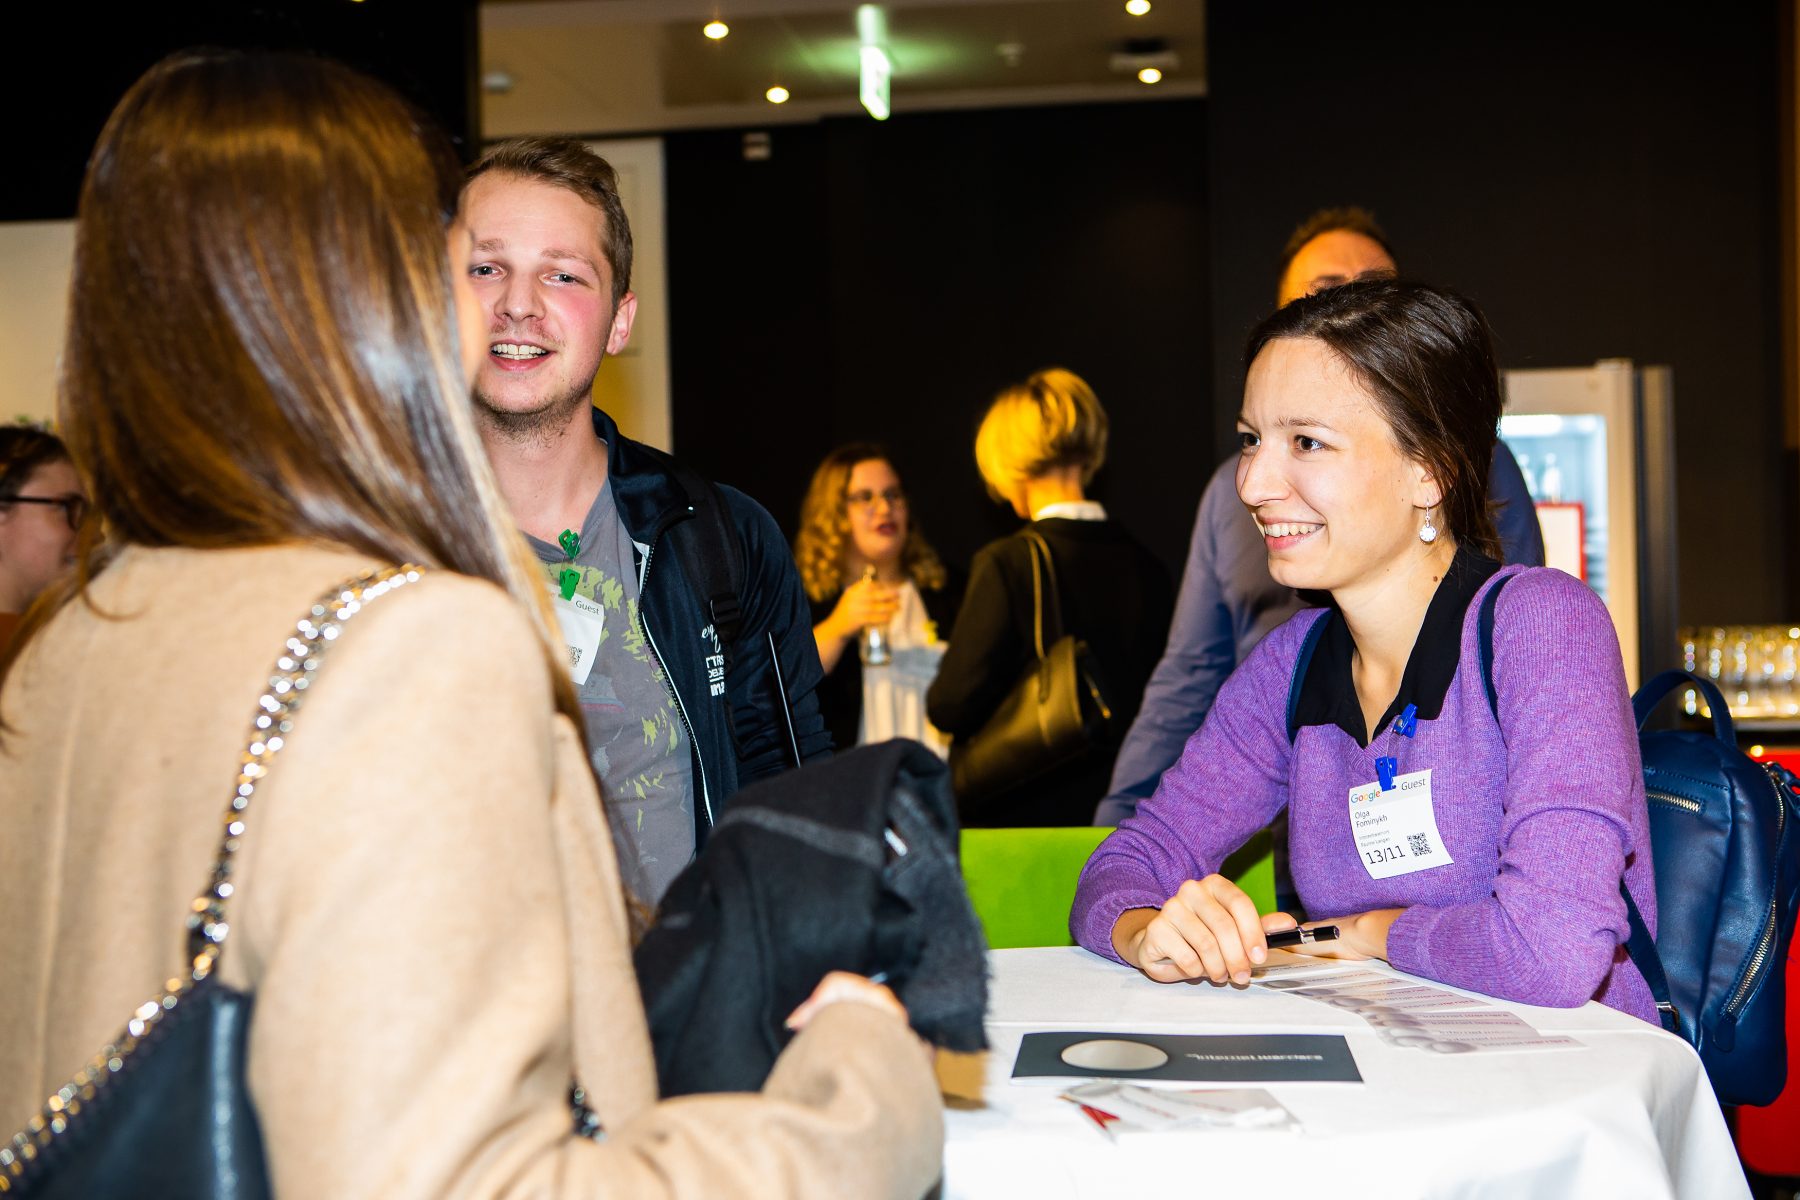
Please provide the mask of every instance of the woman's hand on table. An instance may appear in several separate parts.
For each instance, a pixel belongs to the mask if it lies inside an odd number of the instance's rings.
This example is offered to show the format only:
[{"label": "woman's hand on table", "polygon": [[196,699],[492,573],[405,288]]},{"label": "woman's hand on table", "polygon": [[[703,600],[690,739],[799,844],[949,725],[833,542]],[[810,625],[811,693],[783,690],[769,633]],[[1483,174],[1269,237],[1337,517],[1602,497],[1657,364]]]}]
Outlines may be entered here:
[{"label": "woman's hand on table", "polygon": [[1201,880],[1187,880],[1161,909],[1128,909],[1115,924],[1112,934],[1113,945],[1122,960],[1160,983],[1205,977],[1215,983],[1249,983],[1252,967],[1267,960],[1266,932],[1294,926],[1293,918],[1285,914],[1258,915],[1254,902],[1232,881],[1214,873]]}]

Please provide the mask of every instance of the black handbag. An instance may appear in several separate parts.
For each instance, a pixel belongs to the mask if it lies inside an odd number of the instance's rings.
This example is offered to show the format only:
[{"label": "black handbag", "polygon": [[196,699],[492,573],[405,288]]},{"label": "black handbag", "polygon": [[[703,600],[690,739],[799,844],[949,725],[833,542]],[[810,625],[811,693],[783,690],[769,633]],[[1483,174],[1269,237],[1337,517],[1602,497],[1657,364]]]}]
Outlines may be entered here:
[{"label": "black handbag", "polygon": [[[1036,656],[979,732],[953,743],[949,759],[954,792],[963,810],[1038,779],[1081,758],[1106,739],[1113,711],[1105,699],[1086,643],[1065,631],[1051,549],[1040,533],[1029,528],[1020,532],[1031,558],[1033,589],[1033,633]],[[1057,638],[1045,649],[1044,598],[1046,578]]]},{"label": "black handbag", "polygon": [[247,1083],[248,1034],[255,996],[225,986],[217,968],[229,928],[224,914],[234,890],[231,865],[245,831],[247,810],[285,738],[322,658],[345,622],[373,599],[422,577],[423,569],[409,565],[380,570],[339,584],[315,601],[288,636],[254,715],[247,748],[230,796],[221,846],[210,878],[187,919],[190,970],[136,1010],[120,1036],[98,1053],[76,1078],[55,1092],[28,1126],[0,1146],[0,1196],[43,1198],[105,1197],[109,1200],[261,1200],[271,1195],[260,1128]]}]

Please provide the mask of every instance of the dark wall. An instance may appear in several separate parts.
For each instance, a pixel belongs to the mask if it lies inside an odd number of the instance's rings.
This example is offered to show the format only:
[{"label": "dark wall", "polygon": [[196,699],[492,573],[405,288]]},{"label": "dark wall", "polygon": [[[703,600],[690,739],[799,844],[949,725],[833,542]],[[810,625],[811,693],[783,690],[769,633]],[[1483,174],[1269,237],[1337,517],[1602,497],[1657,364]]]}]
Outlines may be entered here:
[{"label": "dark wall", "polygon": [[44,220],[73,218],[87,159],[111,109],[139,75],[170,52],[196,46],[303,51],[332,56],[394,85],[441,124],[468,155],[477,123],[475,88],[478,57],[476,0],[386,0],[376,4],[347,0],[183,0],[178,4],[31,6],[29,41],[21,35],[0,82],[0,110],[12,116],[13,167],[0,194],[0,220]]},{"label": "dark wall", "polygon": [[1465,290],[1490,316],[1505,367],[1581,366],[1608,356],[1672,365],[1677,408],[1680,611],[1684,623],[1787,620],[1798,610],[1783,567],[1797,530],[1783,479],[1779,315],[1777,5],[1769,0],[1706,7],[1617,4],[1459,6],[1218,0],[1209,5],[1209,139],[1214,271],[1216,429],[1229,429],[1242,387],[1239,357],[1244,333],[1273,303],[1276,261],[1290,229],[1315,207],[1356,202],[1374,209],[1392,237],[1404,272]]},{"label": "dark wall", "polygon": [[1112,451],[1093,493],[1178,572],[1198,497],[1214,459],[1210,422],[1204,102],[1186,101],[895,116],[883,124],[861,117],[772,130],[769,161],[744,161],[741,132],[682,133],[666,138],[673,415],[676,450],[698,469],[756,495],[791,533],[811,470],[832,446],[858,438],[885,441],[895,453],[922,525],[947,559],[964,563],[982,543],[1017,526],[985,493],[973,461],[973,431],[994,392],[1045,365],[1062,364],[1089,379],[1113,419]]}]

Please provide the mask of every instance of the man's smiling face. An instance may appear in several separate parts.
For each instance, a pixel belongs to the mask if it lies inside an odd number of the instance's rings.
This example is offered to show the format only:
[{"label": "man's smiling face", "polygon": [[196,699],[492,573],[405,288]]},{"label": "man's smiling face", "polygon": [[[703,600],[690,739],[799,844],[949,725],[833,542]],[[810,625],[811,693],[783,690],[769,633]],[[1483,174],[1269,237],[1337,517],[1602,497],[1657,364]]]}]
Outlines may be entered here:
[{"label": "man's smiling face", "polygon": [[566,426],[573,412],[590,403],[595,372],[605,355],[619,352],[628,340],[636,299],[628,294],[612,306],[612,279],[605,252],[605,220],[602,212],[571,190],[520,176],[494,172],[478,176],[464,192],[462,215],[475,244],[467,273],[489,319],[487,348],[474,382],[475,397],[494,427],[517,432],[542,432]]}]

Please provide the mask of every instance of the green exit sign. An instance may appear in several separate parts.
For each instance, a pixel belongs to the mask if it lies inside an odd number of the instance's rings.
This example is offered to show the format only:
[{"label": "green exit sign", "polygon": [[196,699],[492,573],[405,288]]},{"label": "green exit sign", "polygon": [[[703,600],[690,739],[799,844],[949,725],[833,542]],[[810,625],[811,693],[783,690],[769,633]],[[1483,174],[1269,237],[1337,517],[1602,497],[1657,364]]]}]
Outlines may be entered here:
[{"label": "green exit sign", "polygon": [[864,45],[860,52],[860,102],[875,120],[886,120],[890,114],[890,88],[892,69],[891,62],[885,50],[878,46]]}]

